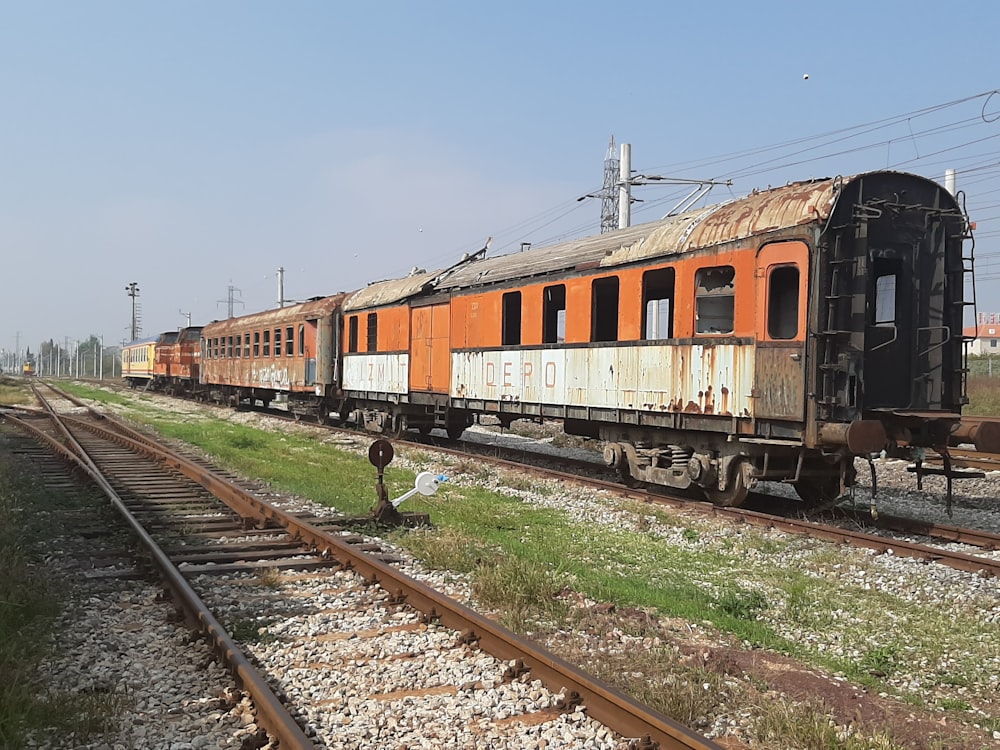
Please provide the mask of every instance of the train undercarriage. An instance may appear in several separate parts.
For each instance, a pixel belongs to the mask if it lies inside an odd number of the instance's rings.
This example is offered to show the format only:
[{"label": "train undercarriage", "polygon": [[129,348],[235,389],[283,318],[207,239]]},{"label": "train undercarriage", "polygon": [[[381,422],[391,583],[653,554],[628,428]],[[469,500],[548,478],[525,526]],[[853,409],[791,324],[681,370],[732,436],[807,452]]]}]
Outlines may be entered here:
[{"label": "train undercarriage", "polygon": [[[726,431],[673,430],[593,420],[557,418],[566,433],[601,441],[605,464],[616,471],[626,487],[659,486],[680,490],[698,490],[711,503],[722,506],[740,506],[758,482],[778,482],[791,486],[807,509],[813,510],[831,506],[847,495],[856,482],[855,458],[877,455],[884,449],[889,456],[913,460],[921,449],[913,446],[947,445],[950,433],[958,427],[958,413],[911,414],[888,413],[851,424],[832,424],[820,432],[829,444],[807,448],[800,439],[738,436]],[[450,438],[457,439],[481,414],[497,417],[505,429],[518,419],[540,420],[542,416],[526,413],[450,407],[445,400],[395,403],[377,398],[331,397],[258,388],[195,384],[189,379],[159,379],[148,381],[148,387],[172,395],[236,407],[283,405],[295,418],[319,423],[352,423],[361,428],[396,438],[411,430],[427,435],[433,429],[443,429]]]}]

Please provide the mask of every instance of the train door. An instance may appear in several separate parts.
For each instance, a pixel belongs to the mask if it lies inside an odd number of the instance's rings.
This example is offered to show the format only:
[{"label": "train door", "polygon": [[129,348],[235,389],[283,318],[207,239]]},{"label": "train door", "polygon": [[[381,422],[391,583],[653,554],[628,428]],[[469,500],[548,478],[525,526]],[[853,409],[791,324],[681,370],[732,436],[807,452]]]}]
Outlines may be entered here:
[{"label": "train door", "polygon": [[803,421],[805,406],[805,361],[808,247],[801,241],[769,243],[758,251],[755,268],[756,333],[754,371],[754,417]]},{"label": "train door", "polygon": [[305,385],[313,385],[319,382],[323,383],[322,377],[326,370],[324,366],[331,358],[331,348],[334,342],[326,340],[332,335],[329,324],[325,325],[323,320],[318,319],[306,320],[300,339],[304,342],[304,369]]},{"label": "train door", "polygon": [[410,387],[414,391],[448,393],[450,380],[450,306],[446,304],[432,305],[412,308],[411,315]]},{"label": "train door", "polygon": [[912,268],[912,246],[872,248],[869,255],[865,328],[865,359],[864,408],[897,408],[910,406],[913,383],[914,330],[913,309],[918,290],[914,288]]}]

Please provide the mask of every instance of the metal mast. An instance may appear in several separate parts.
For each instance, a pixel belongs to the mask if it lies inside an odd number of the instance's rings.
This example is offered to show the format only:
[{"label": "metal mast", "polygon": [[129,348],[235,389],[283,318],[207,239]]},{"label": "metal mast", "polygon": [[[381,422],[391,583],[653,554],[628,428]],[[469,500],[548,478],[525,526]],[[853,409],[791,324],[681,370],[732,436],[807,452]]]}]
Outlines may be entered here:
[{"label": "metal mast", "polygon": [[140,308],[136,300],[139,296],[139,288],[138,283],[133,281],[128,284],[125,288],[127,295],[132,299],[131,308],[132,306],[131,325],[131,341],[136,341],[141,333]]},{"label": "metal mast", "polygon": [[233,286],[230,281],[228,288],[227,300],[218,300],[216,304],[227,304],[228,318],[234,318],[234,306],[237,304],[244,305],[241,299],[236,299],[236,294],[243,291]]},{"label": "metal mast", "polygon": [[612,134],[604,165],[604,176],[602,192],[601,234],[618,229],[619,202],[620,198],[618,187],[620,163],[616,153],[614,136]]},{"label": "metal mast", "polygon": [[614,137],[612,134],[604,165],[603,186],[600,191],[584,195],[576,200],[582,201],[588,198],[601,198],[602,202],[600,229],[602,234],[617,229],[619,225],[619,208],[620,162],[616,154]]}]

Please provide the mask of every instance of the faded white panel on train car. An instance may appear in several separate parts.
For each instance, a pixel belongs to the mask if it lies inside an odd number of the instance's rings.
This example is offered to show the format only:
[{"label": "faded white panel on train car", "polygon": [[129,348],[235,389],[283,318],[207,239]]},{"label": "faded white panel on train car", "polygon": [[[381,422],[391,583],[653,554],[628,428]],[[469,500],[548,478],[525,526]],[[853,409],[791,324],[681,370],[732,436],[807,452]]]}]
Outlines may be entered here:
[{"label": "faded white panel on train car", "polygon": [[382,354],[372,353],[345,356],[343,360],[343,387],[347,390],[406,394],[408,390],[409,355],[405,353]]},{"label": "faded white panel on train car", "polygon": [[452,358],[454,378],[452,396],[462,398],[622,409],[654,412],[681,411],[693,413],[753,415],[752,401],[749,397],[753,372],[753,346],[715,345],[603,346],[558,350],[500,351],[455,353]]},{"label": "faded white panel on train car", "polygon": [[568,393],[568,404],[607,408],[640,408],[636,402],[636,389],[638,382],[638,355],[635,347],[604,346],[571,350],[569,370],[573,373],[573,384]]},{"label": "faded white panel on train car", "polygon": [[[501,401],[519,402],[524,400],[525,359],[536,352],[503,350],[454,353],[452,357],[452,378],[451,395],[455,397]],[[528,364],[529,378],[535,370],[536,365]]]},{"label": "faded white panel on train car", "polygon": [[251,373],[251,382],[253,386],[281,390],[288,390],[290,385],[289,366],[283,362],[269,362],[265,361],[253,362]]},{"label": "faded white panel on train car", "polygon": [[587,397],[591,356],[592,348],[566,348],[564,376],[565,380],[565,404],[570,405],[583,405],[587,403]]},{"label": "faded white panel on train car", "polygon": [[522,400],[529,403],[560,404],[566,403],[565,394],[565,350],[553,349],[537,350],[523,351],[523,385]]},{"label": "faded white panel on train car", "polygon": [[704,345],[654,347],[667,362],[667,366],[655,366],[662,375],[649,383],[655,387],[648,389],[642,399],[651,402],[667,399],[666,410],[713,414],[737,414],[741,416],[753,416],[753,405],[750,396],[753,379],[753,345]]}]

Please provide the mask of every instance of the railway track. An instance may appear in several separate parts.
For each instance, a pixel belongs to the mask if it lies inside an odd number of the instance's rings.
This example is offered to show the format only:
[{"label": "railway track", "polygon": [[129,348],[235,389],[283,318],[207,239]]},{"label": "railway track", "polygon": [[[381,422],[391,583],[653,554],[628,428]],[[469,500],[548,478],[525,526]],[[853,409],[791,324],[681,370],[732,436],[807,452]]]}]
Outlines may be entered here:
[{"label": "railway track", "polygon": [[[265,502],[208,467],[172,452],[117,421],[92,413],[69,416],[52,409],[48,415],[27,411],[3,415],[78,465],[102,487],[145,548],[189,623],[208,638],[239,684],[253,695],[259,721],[284,748],[307,748],[335,742],[362,726],[376,745],[404,734],[408,742],[420,742],[421,722],[431,728],[431,741],[476,744],[476,732],[515,748],[520,725],[556,724],[567,739],[579,730],[603,738],[607,747],[716,748],[713,742],[655,712],[396,568],[391,560],[331,519],[304,517]],[[224,620],[234,621],[234,610],[273,634],[280,646],[251,645],[251,660],[212,611],[225,610]],[[331,694],[307,690],[310,680],[288,679],[304,670],[338,672],[347,689]],[[403,664],[413,679],[386,678],[386,664]],[[281,579],[281,596],[261,579]],[[404,710],[389,723],[384,720],[401,704]],[[475,705],[476,722],[461,708]],[[358,708],[375,702],[371,717]],[[292,633],[303,622],[308,636]],[[327,710],[342,703],[344,711]],[[461,739],[472,727],[473,737]]]},{"label": "railway track", "polygon": [[[437,449],[461,455],[470,449],[508,468],[536,472],[542,475],[581,483],[612,494],[649,503],[691,509],[703,514],[757,527],[771,528],[833,542],[935,562],[960,570],[992,576],[1000,575],[1000,559],[937,546],[868,533],[864,530],[872,528],[976,547],[988,552],[1000,549],[1000,535],[979,530],[895,516],[846,511],[835,514],[852,520],[860,529],[794,517],[796,505],[789,505],[785,515],[755,510],[751,507],[731,508],[694,500],[690,496],[669,494],[659,489],[625,488],[617,480],[596,478],[602,467],[589,461],[565,460],[573,467],[571,471],[556,470],[551,465],[565,461],[558,457],[495,445],[480,445],[455,441],[451,447],[443,439],[434,439]],[[751,495],[748,506],[756,499],[758,507],[776,503],[773,497],[762,498]],[[427,445],[425,440],[417,440],[414,445]]]},{"label": "railway track", "polygon": [[[988,452],[958,448],[953,448],[948,451],[953,466],[972,469],[978,469],[984,471],[1000,471],[1000,453]],[[939,457],[934,463],[940,463]]]},{"label": "railway track", "polygon": [[[731,508],[716,506],[683,493],[668,493],[665,488],[626,488],[602,462],[550,454],[498,442],[478,442],[467,439],[452,439],[435,435],[419,436],[413,432],[393,438],[396,443],[431,448],[456,456],[477,455],[511,469],[534,472],[539,475],[581,483],[618,496],[656,504],[692,509],[707,515],[762,528],[771,528],[833,542],[937,563],[960,570],[991,576],[1000,575],[1000,560],[990,556],[892,537],[892,533],[923,537],[945,543],[956,543],[979,548],[988,553],[1000,548],[1000,535],[975,529],[925,521],[918,519],[860,512],[838,511],[832,516],[849,519],[852,525],[825,523],[815,519],[798,517],[801,512],[798,503],[789,504],[779,513],[753,509],[775,504],[776,498],[751,495],[745,507]],[[981,429],[980,424],[1000,426],[1000,422],[984,418],[968,418],[966,426],[970,435],[993,438],[994,433]],[[267,408],[262,413],[297,422],[297,417]],[[953,455],[981,455],[976,451],[961,451],[956,449],[948,452]],[[869,529],[891,533],[887,535],[868,533]]]}]

